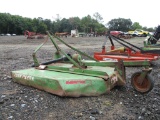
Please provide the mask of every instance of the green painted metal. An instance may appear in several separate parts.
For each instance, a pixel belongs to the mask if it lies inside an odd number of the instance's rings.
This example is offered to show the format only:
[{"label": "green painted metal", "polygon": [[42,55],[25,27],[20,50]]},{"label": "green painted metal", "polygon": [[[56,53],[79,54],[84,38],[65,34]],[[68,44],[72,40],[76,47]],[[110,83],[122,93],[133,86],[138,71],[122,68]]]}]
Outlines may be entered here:
[{"label": "green painted metal", "polygon": [[[97,66],[90,67],[90,71],[91,73],[94,69],[96,73],[98,71],[100,72],[95,74],[89,74],[89,73],[85,71],[85,73],[81,72],[66,70],[63,68],[70,68],[72,64],[64,64],[60,66],[62,67],[60,71],[56,69],[51,69],[51,66],[48,68],[44,70],[40,70],[35,68],[23,70],[15,71],[11,71],[11,75],[14,81],[19,83],[37,88],[60,96],[70,96],[74,97],[85,96],[97,96],[105,93],[115,86],[116,84],[123,85],[126,83],[122,80],[121,76],[119,76],[113,68],[107,67],[109,68],[99,67],[95,67]],[[108,79],[104,79],[100,76],[105,75],[106,75]],[[101,73],[103,74],[98,74]]]},{"label": "green painted metal", "polygon": [[[82,60],[83,64],[84,62],[86,66],[101,66],[105,67],[106,66],[115,67],[115,66],[117,62],[112,61],[112,62],[103,61],[99,62],[96,62],[88,60]],[[144,66],[150,66],[151,65],[150,61],[146,60],[144,61],[123,61],[124,66],[126,67],[130,67],[135,66],[133,67]]]},{"label": "green painted metal", "polygon": [[[93,63],[93,59],[92,62],[91,60],[92,64],[87,66],[86,67],[85,62],[82,62],[81,56],[77,54],[75,54],[71,57],[69,56],[62,50],[57,46],[58,52],[63,54],[64,55],[69,59],[70,63],[57,63],[46,65],[40,65],[36,57],[36,53],[44,44],[47,40],[46,40],[35,50],[33,54],[34,64],[36,65],[35,68],[31,69],[22,70],[16,71],[12,71],[11,74],[14,81],[19,83],[37,88],[57,95],[64,96],[70,96],[74,97],[85,96],[97,96],[105,93],[111,89],[116,85],[125,85],[125,80],[115,69],[115,67],[102,67],[98,65],[94,64],[97,63],[99,62],[94,61],[95,63]],[[119,70],[123,73],[124,71]],[[55,41],[54,44],[56,44]]]},{"label": "green painted metal", "polygon": [[157,45],[153,46],[155,45],[151,45],[149,46],[143,47],[142,50],[160,50],[160,46],[155,46]]},{"label": "green painted metal", "polygon": [[47,65],[47,68],[46,66],[45,70],[56,71],[66,73],[76,74],[83,75],[91,76],[96,77],[105,78],[109,78],[107,77],[114,73],[115,69],[114,67],[109,67],[105,68],[107,67],[94,66],[90,66],[86,69],[79,69],[72,66],[74,65],[70,64],[64,64],[66,63],[61,64],[63,63],[58,64],[58,62],[56,66],[56,64],[52,65]]},{"label": "green painted metal", "polygon": [[34,62],[34,66],[39,66],[39,63],[36,56],[36,52],[47,42],[48,38],[48,36],[46,40],[45,38],[45,41],[40,45],[36,48],[32,55]]},{"label": "green painted metal", "polygon": [[142,53],[153,53],[159,55],[160,55],[160,45],[148,45],[141,48],[142,49]]},{"label": "green painted metal", "polygon": [[149,51],[147,52],[151,51],[155,51],[155,53],[160,54],[160,44],[151,44],[149,40],[148,42],[149,37],[153,38],[151,39],[156,39],[151,35],[149,35],[143,43],[144,45],[144,47],[140,48],[144,51]]},{"label": "green painted metal", "polygon": [[[85,56],[92,60],[99,62],[97,60],[83,52],[82,52],[79,50],[69,45],[58,37],[54,35],[55,39],[56,37],[57,39],[58,40],[67,46],[80,54]],[[54,41],[53,39],[53,38],[49,32],[47,32],[51,40]],[[56,42],[52,42],[54,43]]]},{"label": "green painted metal", "polygon": [[[37,51],[45,44],[48,39],[45,40],[41,45],[37,47],[33,54],[34,66],[34,68],[22,70],[14,71],[11,72],[11,75],[14,81],[22,84],[30,86],[61,96],[70,96],[74,97],[85,96],[97,96],[105,93],[117,85],[122,86],[120,85],[125,85],[126,76],[125,75],[125,68],[123,67],[134,66],[143,66],[147,69],[150,64],[148,60],[144,61],[134,62],[135,61],[129,62],[125,62],[121,61],[115,62],[110,62],[102,61],[104,62],[97,61],[93,58],[82,52],[72,47],[59,38],[55,37],[61,42],[75,51],[77,51],[79,54],[75,54],[71,56],[67,54],[62,50],[60,48],[55,41],[48,31],[48,36],[49,36],[57,51],[55,52],[56,58],[60,58],[62,53],[69,61],[67,62],[64,61],[60,63],[59,61],[53,63],[49,61],[48,64],[40,64],[36,56]],[[85,56],[92,60],[82,60],[80,54]],[[148,73],[147,71],[146,74]]]},{"label": "green painted metal", "polygon": [[156,39],[153,35],[148,35],[146,39],[145,39],[143,43],[144,43],[144,47],[159,47],[160,45],[160,44],[159,44],[155,43],[157,44],[152,44],[149,40],[149,38],[157,40]]}]

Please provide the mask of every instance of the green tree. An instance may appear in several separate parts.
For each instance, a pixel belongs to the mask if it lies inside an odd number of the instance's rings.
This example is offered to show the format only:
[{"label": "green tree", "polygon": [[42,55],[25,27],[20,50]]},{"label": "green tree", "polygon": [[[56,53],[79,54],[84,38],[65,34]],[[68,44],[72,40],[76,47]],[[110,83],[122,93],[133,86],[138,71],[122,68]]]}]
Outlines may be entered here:
[{"label": "green tree", "polygon": [[10,33],[15,33],[19,35],[24,33],[23,32],[25,29],[25,25],[24,18],[20,16],[16,15],[13,15],[12,18],[11,24],[12,30],[11,28]]},{"label": "green tree", "polygon": [[47,26],[47,30],[52,31],[52,23],[50,19],[47,19],[43,20],[43,21],[46,26]]},{"label": "green tree", "polygon": [[42,22],[40,22],[37,29],[37,33],[46,33],[47,29],[47,25]]},{"label": "green tree", "polygon": [[81,21],[79,17],[71,17],[70,16],[69,21],[72,27],[72,29],[80,29],[80,23]]},{"label": "green tree", "polygon": [[142,27],[138,22],[134,22],[132,26],[132,30],[141,29],[142,29]]},{"label": "green tree", "polygon": [[92,22],[92,19],[90,15],[86,16],[81,19],[81,25],[84,29],[84,32],[89,33],[91,28],[91,26],[90,26]]},{"label": "green tree", "polygon": [[93,25],[92,29],[93,27],[93,32],[102,33],[106,31],[106,28],[103,24],[99,23],[97,22],[99,21],[93,20]]},{"label": "green tree", "polygon": [[109,30],[113,30],[122,31],[128,31],[130,28],[131,30],[132,22],[130,19],[121,18],[117,18],[119,19],[113,19],[110,21],[109,21],[107,25],[108,25]]},{"label": "green tree", "polygon": [[62,32],[60,31],[60,27],[61,23],[60,20],[55,21],[53,22],[54,26],[54,33],[57,32]]},{"label": "green tree", "polygon": [[[36,19],[26,18],[25,17],[24,23],[25,21],[25,26],[24,30],[27,30],[35,32],[37,31],[37,26],[36,28],[34,24],[36,24],[33,22],[38,21]],[[38,25],[38,24],[37,23],[37,25]]]},{"label": "green tree", "polygon": [[147,28],[147,31],[152,32],[156,31],[155,30],[154,28]]},{"label": "green tree", "polygon": [[96,20],[97,22],[101,23],[103,19],[103,17],[97,12],[93,14],[93,16]]},{"label": "green tree", "polygon": [[5,21],[6,14],[2,13],[0,13],[0,33],[5,33],[5,28],[7,25],[7,21]]},{"label": "green tree", "polygon": [[151,32],[155,31],[155,29],[151,27],[149,28],[146,27],[146,26],[141,28],[143,29],[143,30]]},{"label": "green tree", "polygon": [[41,17],[35,18],[33,19],[20,16],[16,15],[12,15],[8,13],[0,13],[0,33],[4,33],[5,34],[7,33],[24,34],[24,31],[27,30],[32,31],[30,32],[45,33],[47,29],[53,33],[58,32],[69,32],[73,29],[78,29],[78,31],[83,32],[88,32],[86,33],[95,32],[100,32],[105,31],[106,27],[97,21],[102,20],[102,18],[100,14],[99,13],[95,13],[95,15],[96,19],[94,19],[89,15],[86,16],[81,19],[78,17],[72,17],[68,19],[65,18],[61,19],[60,18],[58,14],[57,17],[56,21],[52,21],[49,19],[44,19]]},{"label": "green tree", "polygon": [[6,33],[5,34],[10,32],[12,19],[11,15],[8,13],[1,13],[0,16],[0,30],[2,33]]},{"label": "green tree", "polygon": [[72,28],[71,23],[70,25],[69,19],[63,18],[60,22],[60,32],[70,32]]}]

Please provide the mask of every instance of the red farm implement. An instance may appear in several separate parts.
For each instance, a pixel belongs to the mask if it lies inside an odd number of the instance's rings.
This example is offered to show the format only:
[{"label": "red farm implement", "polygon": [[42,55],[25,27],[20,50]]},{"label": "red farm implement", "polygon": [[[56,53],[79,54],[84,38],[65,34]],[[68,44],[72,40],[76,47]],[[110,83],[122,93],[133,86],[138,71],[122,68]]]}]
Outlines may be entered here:
[{"label": "red farm implement", "polygon": [[27,30],[24,32],[25,37],[27,37],[27,39],[37,39],[35,38],[40,39],[44,39],[44,36],[46,35],[34,32],[31,32]]},{"label": "red farm implement", "polygon": [[[109,39],[111,44],[111,46],[110,51],[106,51],[106,47],[105,46],[107,41],[106,40],[102,46],[102,51],[100,52],[94,52],[94,57],[96,60],[105,61],[116,61],[121,60],[128,61],[145,60],[154,61],[158,59],[159,57],[159,55],[154,53],[150,53],[150,51],[145,51],[145,53],[143,53],[144,51],[140,48],[124,40],[117,37],[113,36],[109,34],[109,35],[106,36],[107,40]],[[113,42],[113,40],[117,42],[123,46],[123,47],[117,49],[116,47],[115,49],[115,46]]]}]

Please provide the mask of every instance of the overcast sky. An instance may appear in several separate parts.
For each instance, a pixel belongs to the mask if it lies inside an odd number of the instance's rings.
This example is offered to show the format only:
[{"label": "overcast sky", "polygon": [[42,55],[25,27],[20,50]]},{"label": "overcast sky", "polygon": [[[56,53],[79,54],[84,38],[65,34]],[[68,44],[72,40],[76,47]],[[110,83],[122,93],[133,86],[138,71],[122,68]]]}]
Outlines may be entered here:
[{"label": "overcast sky", "polygon": [[13,15],[19,15],[24,17],[35,18],[41,17],[45,19],[49,19],[54,20],[57,16],[58,13],[61,18],[77,17],[81,18],[88,15],[94,16],[92,15],[96,12],[98,12],[103,18],[103,24],[104,24],[108,23],[111,19],[118,18],[123,18],[127,19],[130,18],[132,22],[138,22],[143,26],[151,27],[155,27],[159,25],[160,23],[160,13],[159,15],[160,7],[160,0],[1,0],[0,3],[0,13],[9,13]]}]

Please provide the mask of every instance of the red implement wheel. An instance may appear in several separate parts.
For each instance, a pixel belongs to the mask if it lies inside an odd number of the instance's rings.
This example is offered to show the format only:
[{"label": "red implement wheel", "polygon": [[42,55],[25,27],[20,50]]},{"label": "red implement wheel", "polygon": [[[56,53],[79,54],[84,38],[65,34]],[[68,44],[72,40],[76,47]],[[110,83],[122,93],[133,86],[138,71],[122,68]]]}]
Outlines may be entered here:
[{"label": "red implement wheel", "polygon": [[133,74],[131,78],[131,83],[135,90],[141,93],[147,93],[153,89],[154,83],[151,76],[150,76],[148,73],[144,79],[143,83],[141,85],[138,81],[138,77],[140,76],[141,72],[137,72]]}]

